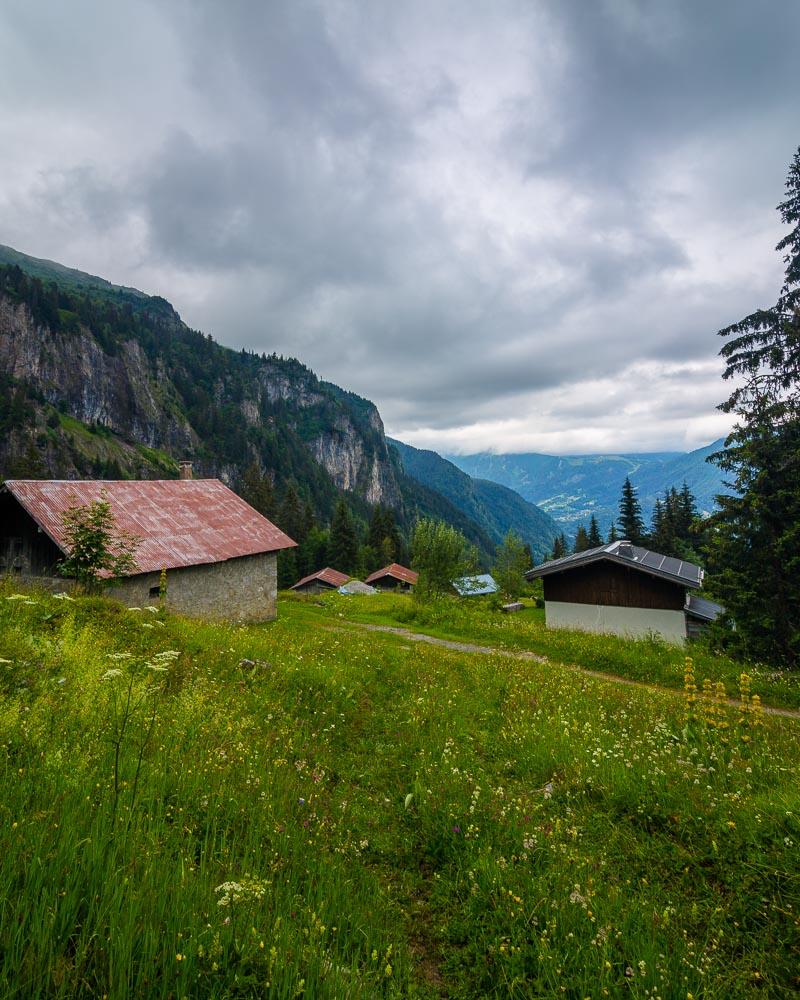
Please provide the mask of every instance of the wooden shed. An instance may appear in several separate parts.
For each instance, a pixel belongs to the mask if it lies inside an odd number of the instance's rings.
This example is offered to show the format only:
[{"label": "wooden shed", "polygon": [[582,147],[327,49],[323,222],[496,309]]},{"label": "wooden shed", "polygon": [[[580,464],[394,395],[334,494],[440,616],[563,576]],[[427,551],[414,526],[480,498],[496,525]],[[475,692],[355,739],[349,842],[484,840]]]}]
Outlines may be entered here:
[{"label": "wooden shed", "polygon": [[314,594],[337,589],[351,579],[348,575],[328,567],[304,577],[290,588],[299,593]]},{"label": "wooden shed", "polygon": [[417,573],[397,563],[393,563],[369,575],[365,582],[380,590],[407,591],[417,584],[418,577]]},{"label": "wooden shed", "polygon": [[690,593],[703,585],[703,570],[695,564],[653,552],[623,539],[606,545],[542,564],[526,573],[527,580],[541,578],[543,582],[546,620],[548,628],[561,628],[633,636],[656,634],[671,642],[681,642],[702,627],[698,614],[703,613],[706,625],[723,610],[719,606],[704,600],[701,607]]}]

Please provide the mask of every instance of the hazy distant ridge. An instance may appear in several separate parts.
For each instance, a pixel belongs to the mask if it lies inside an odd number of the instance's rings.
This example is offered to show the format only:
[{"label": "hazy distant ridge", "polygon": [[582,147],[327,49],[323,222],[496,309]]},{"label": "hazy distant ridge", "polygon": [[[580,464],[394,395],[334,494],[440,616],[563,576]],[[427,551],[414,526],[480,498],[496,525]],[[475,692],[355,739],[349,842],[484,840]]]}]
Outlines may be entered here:
[{"label": "hazy distant ridge", "polygon": [[680,487],[685,480],[696,497],[701,510],[709,512],[715,507],[715,495],[725,491],[722,474],[718,467],[706,461],[707,457],[723,447],[723,438],[704,447],[687,453],[675,452],[636,453],[574,456],[554,456],[536,453],[508,454],[479,453],[470,455],[446,455],[447,459],[469,475],[492,480],[514,490],[527,500],[546,511],[568,530],[586,522],[594,512],[603,534],[617,517],[619,498],[624,480],[628,475],[638,491],[645,518],[649,519],[656,497],[672,486]]}]

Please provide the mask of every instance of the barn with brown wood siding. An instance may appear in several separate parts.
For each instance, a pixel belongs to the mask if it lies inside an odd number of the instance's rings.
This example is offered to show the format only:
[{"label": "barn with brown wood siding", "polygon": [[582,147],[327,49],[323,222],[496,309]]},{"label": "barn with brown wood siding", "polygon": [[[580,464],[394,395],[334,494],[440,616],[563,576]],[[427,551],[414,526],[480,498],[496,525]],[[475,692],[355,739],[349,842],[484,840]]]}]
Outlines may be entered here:
[{"label": "barn with brown wood siding", "polygon": [[542,578],[547,626],[632,636],[658,635],[670,642],[683,642],[689,634],[695,635],[724,609],[708,601],[699,602],[689,592],[702,586],[703,570],[695,564],[653,552],[621,539],[606,545],[545,563],[526,573],[528,580]]}]

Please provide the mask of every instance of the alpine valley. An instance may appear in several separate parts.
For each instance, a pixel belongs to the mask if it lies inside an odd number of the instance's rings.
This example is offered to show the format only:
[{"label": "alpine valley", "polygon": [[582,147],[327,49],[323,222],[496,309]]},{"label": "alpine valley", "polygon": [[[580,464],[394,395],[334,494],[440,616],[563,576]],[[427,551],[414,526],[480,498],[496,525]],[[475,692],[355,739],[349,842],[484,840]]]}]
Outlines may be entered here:
[{"label": "alpine valley", "polygon": [[723,484],[718,470],[704,460],[721,442],[691,453],[570,456],[480,454],[442,457],[387,438],[375,404],[321,379],[297,359],[230,349],[186,325],[166,299],[151,295],[0,245],[0,477],[168,478],[178,475],[178,460],[191,457],[197,475],[217,477],[239,489],[246,468],[258,467],[279,495],[290,483],[319,519],[327,522],[341,496],[363,523],[376,503],[393,509],[401,527],[408,528],[419,515],[435,516],[459,528],[477,548],[486,567],[497,544],[511,528],[529,545],[536,560],[546,557],[560,531],[570,535],[594,513],[604,533],[616,515],[621,486],[627,474],[638,489],[645,517],[659,492],[687,481],[702,509],[710,510]]}]

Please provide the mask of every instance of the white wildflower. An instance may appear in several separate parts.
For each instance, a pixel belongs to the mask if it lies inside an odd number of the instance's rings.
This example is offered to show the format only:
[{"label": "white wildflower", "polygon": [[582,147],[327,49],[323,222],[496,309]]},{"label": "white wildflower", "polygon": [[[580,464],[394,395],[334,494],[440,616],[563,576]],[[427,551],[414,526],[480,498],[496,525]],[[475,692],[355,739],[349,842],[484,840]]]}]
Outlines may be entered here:
[{"label": "white wildflower", "polygon": [[111,680],[117,677],[122,676],[122,670],[117,668],[111,668],[102,675],[101,680],[105,681],[107,680]]}]

